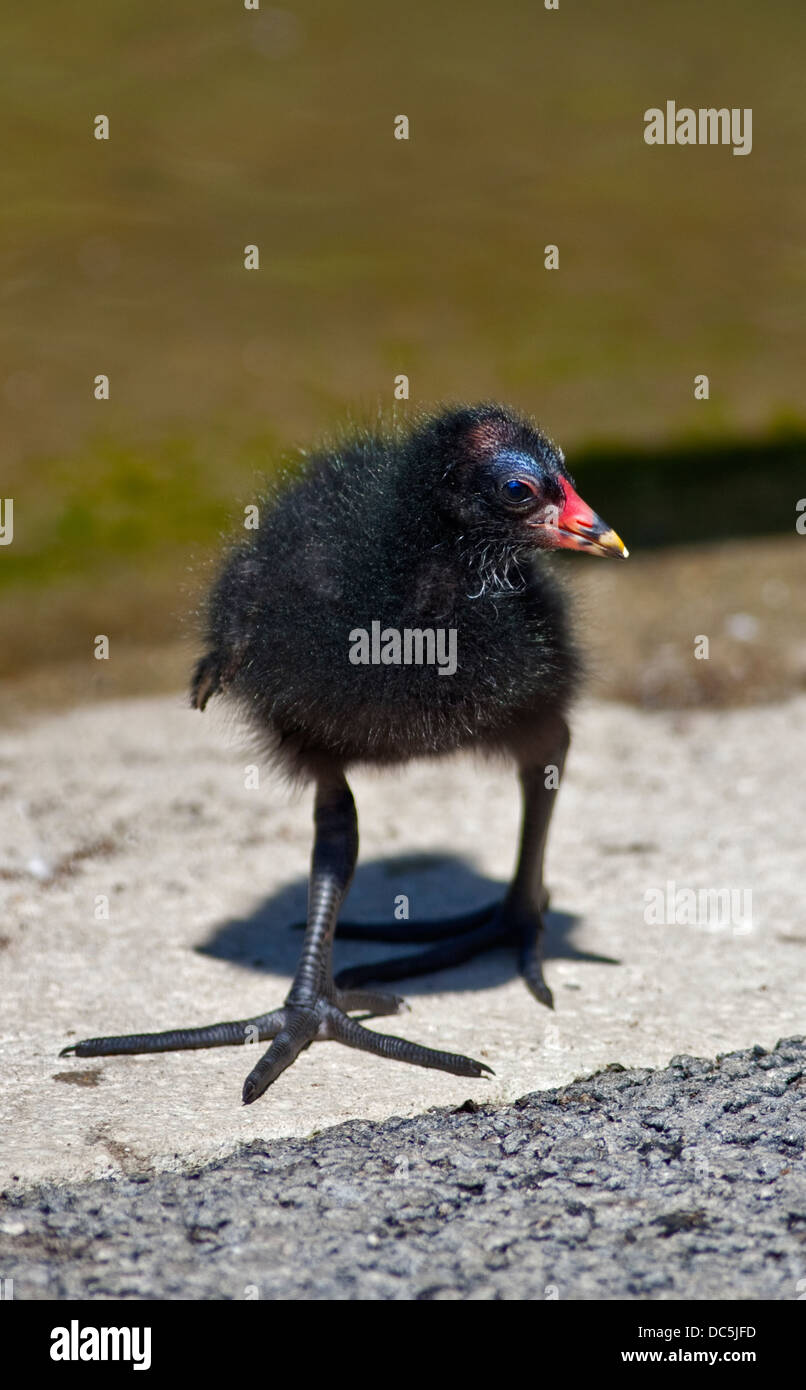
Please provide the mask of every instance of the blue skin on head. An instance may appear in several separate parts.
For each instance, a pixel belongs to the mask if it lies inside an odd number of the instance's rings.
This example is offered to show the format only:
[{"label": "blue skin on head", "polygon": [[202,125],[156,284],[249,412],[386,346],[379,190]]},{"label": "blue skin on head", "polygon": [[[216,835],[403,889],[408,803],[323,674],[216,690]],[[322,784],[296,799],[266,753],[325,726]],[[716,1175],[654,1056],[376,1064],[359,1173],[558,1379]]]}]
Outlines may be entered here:
[{"label": "blue skin on head", "polygon": [[525,452],[517,450],[502,450],[493,459],[491,465],[497,481],[499,495],[507,502],[516,505],[520,503],[562,501],[562,496],[554,477],[542,461]]}]

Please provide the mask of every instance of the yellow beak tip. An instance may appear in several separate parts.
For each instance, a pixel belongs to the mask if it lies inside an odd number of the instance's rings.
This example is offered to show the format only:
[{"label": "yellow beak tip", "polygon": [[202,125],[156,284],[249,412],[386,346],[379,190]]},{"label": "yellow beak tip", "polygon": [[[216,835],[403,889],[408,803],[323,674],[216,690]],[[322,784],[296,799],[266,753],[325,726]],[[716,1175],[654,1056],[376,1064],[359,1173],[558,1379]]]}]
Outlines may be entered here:
[{"label": "yellow beak tip", "polygon": [[610,529],[597,537],[599,553],[625,559],[629,556],[629,551],[621,539],[614,530]]}]

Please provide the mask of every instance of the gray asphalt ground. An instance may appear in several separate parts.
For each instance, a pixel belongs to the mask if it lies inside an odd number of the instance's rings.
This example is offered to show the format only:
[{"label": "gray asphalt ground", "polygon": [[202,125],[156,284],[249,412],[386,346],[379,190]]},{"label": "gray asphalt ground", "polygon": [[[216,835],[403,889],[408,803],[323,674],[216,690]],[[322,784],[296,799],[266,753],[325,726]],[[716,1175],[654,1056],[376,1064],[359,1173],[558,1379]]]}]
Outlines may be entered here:
[{"label": "gray asphalt ground", "polygon": [[500,1106],[476,1103],[378,1123],[350,1121],[306,1139],[253,1140],[224,1158],[181,1173],[142,1174],[75,1184],[55,1183],[0,1195],[0,1270],[18,1299],[383,1300],[796,1300],[806,1295],[806,1038],[791,1038],[766,1051],[758,1046],[708,1061],[682,1055],[662,1070],[625,1069],[616,1063],[585,1079]]}]

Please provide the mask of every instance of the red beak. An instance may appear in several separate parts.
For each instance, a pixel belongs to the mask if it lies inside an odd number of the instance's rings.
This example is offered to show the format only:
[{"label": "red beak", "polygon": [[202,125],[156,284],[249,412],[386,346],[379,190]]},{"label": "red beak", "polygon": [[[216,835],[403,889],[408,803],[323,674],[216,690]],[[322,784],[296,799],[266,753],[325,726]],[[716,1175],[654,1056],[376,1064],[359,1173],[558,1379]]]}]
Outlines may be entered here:
[{"label": "red beak", "polygon": [[558,479],[566,500],[560,507],[551,509],[539,524],[550,532],[555,548],[568,548],[593,554],[626,558],[629,553],[619,536],[581,499],[567,479],[562,476]]}]

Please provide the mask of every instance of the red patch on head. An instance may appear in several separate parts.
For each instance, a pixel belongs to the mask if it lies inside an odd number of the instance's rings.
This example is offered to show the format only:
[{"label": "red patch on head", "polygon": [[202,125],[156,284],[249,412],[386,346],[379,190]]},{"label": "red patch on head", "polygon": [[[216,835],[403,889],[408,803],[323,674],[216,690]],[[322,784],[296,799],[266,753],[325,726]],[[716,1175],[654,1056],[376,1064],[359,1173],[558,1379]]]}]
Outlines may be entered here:
[{"label": "red patch on head", "polygon": [[464,436],[464,442],[475,452],[495,452],[509,441],[510,430],[507,422],[503,420],[489,419],[473,424]]}]

